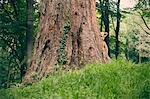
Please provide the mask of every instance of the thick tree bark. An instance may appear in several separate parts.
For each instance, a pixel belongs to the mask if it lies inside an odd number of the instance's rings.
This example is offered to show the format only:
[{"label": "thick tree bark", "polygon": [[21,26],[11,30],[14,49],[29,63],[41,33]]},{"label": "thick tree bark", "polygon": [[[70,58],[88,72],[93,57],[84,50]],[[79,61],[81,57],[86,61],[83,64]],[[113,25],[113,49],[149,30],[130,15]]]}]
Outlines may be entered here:
[{"label": "thick tree bark", "polygon": [[[63,28],[64,20],[65,10],[67,6],[68,5],[64,6],[68,2],[70,1],[64,0],[54,0],[56,1],[48,0],[41,0],[40,5],[40,10],[39,8],[40,14],[39,21],[38,32],[34,46],[34,51],[33,55],[32,60],[25,76],[23,83],[30,82],[33,80],[40,78],[41,78],[44,76],[45,76],[52,71],[55,64],[56,63],[58,54],[57,51],[59,49],[60,43],[61,38],[63,34]],[[35,79],[33,79],[34,77]]]},{"label": "thick tree bark", "polygon": [[68,42],[70,42],[69,47],[66,48],[72,48],[72,49],[67,51],[67,52],[69,55],[67,59],[68,59],[68,63],[71,64],[78,66],[83,63],[87,62],[98,61],[102,62],[102,56],[100,52],[101,46],[101,42],[99,36],[100,35],[99,33],[97,19],[96,17],[95,0],[90,1],[90,0],[83,1],[79,0],[72,0],[71,9],[72,14],[71,25],[70,37]]},{"label": "thick tree bark", "polygon": [[66,53],[67,63],[66,61],[66,66],[70,68],[80,68],[80,66],[86,63],[99,62],[108,62],[107,55],[103,55],[104,50],[102,50],[103,46],[102,42],[104,42],[100,37],[100,36],[96,14],[96,1],[94,0],[54,0],[56,1],[48,0],[42,0],[41,2],[40,11],[39,30],[35,44],[34,51],[33,59],[27,72],[25,77],[24,82],[29,82],[28,79],[30,80],[36,75],[32,75],[33,73],[37,75],[38,75],[39,79],[49,74],[54,68],[54,66],[57,62],[58,50],[60,47],[60,41],[63,35],[63,29],[65,22],[66,21],[70,21],[70,31],[69,31],[67,36]]}]

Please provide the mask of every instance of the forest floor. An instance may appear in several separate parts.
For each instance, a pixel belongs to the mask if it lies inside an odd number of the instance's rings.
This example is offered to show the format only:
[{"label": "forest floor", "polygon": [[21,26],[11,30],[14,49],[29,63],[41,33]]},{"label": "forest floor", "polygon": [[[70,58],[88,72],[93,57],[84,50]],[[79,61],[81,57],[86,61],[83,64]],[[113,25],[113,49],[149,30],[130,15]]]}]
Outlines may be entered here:
[{"label": "forest floor", "polygon": [[140,99],[150,99],[150,61],[149,63],[137,64],[130,62],[128,62],[123,60],[115,61],[115,59],[112,63],[108,64],[91,64],[87,65],[83,68],[81,70],[73,71],[65,72],[67,71],[61,71],[57,72],[37,83],[35,83],[26,87],[15,87],[7,89],[0,89],[0,99],[88,99]]}]

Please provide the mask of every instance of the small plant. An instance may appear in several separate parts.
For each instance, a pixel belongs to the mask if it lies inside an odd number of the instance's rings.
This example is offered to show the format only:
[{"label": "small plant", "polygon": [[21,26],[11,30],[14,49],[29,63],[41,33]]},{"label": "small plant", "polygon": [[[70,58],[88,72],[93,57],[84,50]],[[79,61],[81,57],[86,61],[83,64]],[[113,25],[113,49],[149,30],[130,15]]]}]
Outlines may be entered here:
[{"label": "small plant", "polygon": [[67,35],[70,30],[70,26],[69,22],[66,22],[64,25],[64,30],[63,31],[64,33],[62,39],[60,41],[60,48],[57,50],[58,52],[57,65],[65,65],[67,60],[66,57],[66,49],[65,51],[67,39]]}]

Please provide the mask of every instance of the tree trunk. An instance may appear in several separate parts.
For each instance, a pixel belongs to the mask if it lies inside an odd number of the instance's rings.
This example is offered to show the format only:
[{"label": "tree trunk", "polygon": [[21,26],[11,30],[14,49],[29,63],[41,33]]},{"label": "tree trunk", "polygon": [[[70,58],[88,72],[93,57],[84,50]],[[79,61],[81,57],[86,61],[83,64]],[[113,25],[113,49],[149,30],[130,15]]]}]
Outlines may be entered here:
[{"label": "tree trunk", "polygon": [[65,65],[70,68],[81,68],[79,67],[86,63],[99,62],[108,62],[107,55],[103,55],[104,51],[102,42],[104,42],[100,37],[100,36],[96,14],[96,1],[94,0],[46,0],[42,0],[41,3],[40,10],[39,31],[36,40],[34,49],[34,53],[32,61],[28,70],[25,77],[24,82],[30,82],[27,80],[31,80],[35,74],[40,78],[41,78],[47,75],[53,71],[58,59],[58,50],[60,47],[60,41],[63,36],[63,30],[65,22],[70,22],[70,30],[67,35],[66,48],[65,47],[66,55],[66,63]]},{"label": "tree trunk", "polygon": [[[83,63],[88,62],[92,62],[96,61],[100,62],[104,61],[100,52],[101,46],[101,42],[99,36],[100,35],[99,32],[98,25],[97,21],[96,14],[95,0],[90,1],[90,0],[83,1],[79,0],[72,0],[71,11],[72,18],[71,21],[71,29],[69,37],[69,41],[67,41],[71,44],[68,44],[67,48],[72,48],[66,52],[69,54],[67,55],[69,64],[72,64],[78,66]],[[80,8],[80,12],[79,10]]]},{"label": "tree trunk", "polygon": [[106,32],[108,33],[108,34],[105,40],[108,47],[108,54],[110,57],[110,52],[109,41],[109,0],[104,0],[106,1],[102,0],[99,0],[100,4],[101,12],[102,16],[101,14],[101,25],[100,30],[102,33],[102,29],[103,23],[104,21],[105,31]]},{"label": "tree trunk", "polygon": [[[109,0],[107,0],[103,3],[105,3],[105,7],[104,18],[105,32],[107,32],[108,34],[105,40],[108,47],[108,49],[110,49],[109,45]],[[108,50],[108,53],[110,57],[110,50]]]},{"label": "tree trunk", "polygon": [[[31,61],[32,56],[33,42],[33,0],[26,0],[27,6],[27,24],[26,28],[27,26],[26,31],[26,60],[25,58],[27,66],[29,66]],[[23,78],[25,68],[24,65],[21,65],[20,70],[20,74],[21,80],[22,82],[22,76]]]},{"label": "tree trunk", "polygon": [[126,36],[126,43],[125,54],[126,60],[129,60],[129,45],[128,36]]},{"label": "tree trunk", "polygon": [[103,4],[102,0],[99,0],[100,4],[99,3],[100,7],[101,14],[100,23],[100,32],[103,32],[103,26],[104,14],[103,8]]},{"label": "tree trunk", "polygon": [[142,62],[141,52],[139,50],[139,58],[138,63],[141,64]]},{"label": "tree trunk", "polygon": [[103,32],[103,12],[101,16],[100,27],[100,32]]},{"label": "tree trunk", "polygon": [[117,18],[116,31],[115,30],[116,34],[116,41],[115,54],[116,60],[119,54],[119,37],[120,23],[121,16],[120,11],[120,0],[118,0],[117,5]]},{"label": "tree trunk", "polygon": [[30,62],[32,55],[32,50],[33,46],[32,48],[33,44],[33,0],[26,0],[27,4],[27,29],[26,38],[27,42],[26,40],[27,46],[27,65],[31,63],[28,62]]}]

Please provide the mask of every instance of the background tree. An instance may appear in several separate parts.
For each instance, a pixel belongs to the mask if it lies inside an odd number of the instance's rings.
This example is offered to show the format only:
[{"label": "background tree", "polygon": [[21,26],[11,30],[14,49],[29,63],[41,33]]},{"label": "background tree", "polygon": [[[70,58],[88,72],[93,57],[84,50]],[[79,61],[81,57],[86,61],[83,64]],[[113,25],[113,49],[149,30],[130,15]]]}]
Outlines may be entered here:
[{"label": "background tree", "polygon": [[109,11],[110,13],[109,6],[109,2],[111,1],[107,0],[99,0],[99,2],[97,2],[97,8],[100,13],[101,13],[100,24],[100,31],[103,32],[103,25],[104,27],[104,31],[108,33],[108,34],[105,40],[109,50],[108,53],[110,57],[110,53],[109,40],[109,27],[110,29],[109,24]]},{"label": "background tree", "polygon": [[116,60],[119,54],[119,37],[120,23],[121,16],[120,9],[120,0],[118,0],[117,3],[117,20],[115,32],[116,34],[116,41],[115,54]]},{"label": "background tree", "polygon": [[27,62],[28,66],[29,66],[32,54],[32,50],[33,46],[32,48],[33,44],[33,19],[34,21],[33,16],[34,18],[33,13],[33,0],[26,0],[27,4],[27,29],[26,38],[27,46],[26,44],[27,48]]},{"label": "background tree", "polygon": [[26,68],[26,66],[24,62],[22,61],[24,60],[26,51],[25,52],[26,46],[25,47],[26,41],[26,37],[25,33],[26,29],[26,10],[24,1],[17,0],[15,1],[13,0],[7,1],[0,3],[0,50],[1,48],[0,55],[0,72],[2,72],[2,75],[0,75],[0,82],[2,87],[8,87],[12,84],[17,81],[17,82],[21,81],[22,77],[22,76],[21,72],[25,72],[24,70],[22,71],[21,68],[22,67]]},{"label": "background tree", "polygon": [[104,0],[104,5],[105,9],[104,7],[104,13],[103,17],[105,28],[105,32],[107,32],[108,34],[105,40],[109,50],[108,53],[110,57],[110,52],[109,41],[109,0]]},{"label": "background tree", "polygon": [[[0,87],[8,87],[16,83],[21,82],[22,79],[26,71],[27,65],[26,66],[27,52],[26,39],[27,39],[26,35],[27,31],[29,28],[27,30],[27,4],[26,0],[2,0],[5,2],[0,2],[0,73],[1,71],[0,80]],[[34,31],[33,35],[35,36],[35,33],[37,29],[37,14],[37,10],[35,10],[36,12],[34,12]],[[34,2],[34,9],[36,9],[37,9],[37,4],[38,3]],[[31,15],[30,17],[32,17]]]}]

